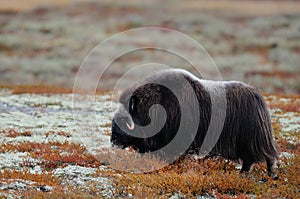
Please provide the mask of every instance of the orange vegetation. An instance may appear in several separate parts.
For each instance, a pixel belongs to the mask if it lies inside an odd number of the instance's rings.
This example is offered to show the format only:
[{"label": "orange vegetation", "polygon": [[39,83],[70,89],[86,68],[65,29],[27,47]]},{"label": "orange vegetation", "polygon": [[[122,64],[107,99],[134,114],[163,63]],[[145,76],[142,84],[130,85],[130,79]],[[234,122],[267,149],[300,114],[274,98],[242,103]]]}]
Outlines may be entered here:
[{"label": "orange vegetation", "polygon": [[[39,164],[43,166],[44,168],[49,169],[54,169],[58,167],[69,165],[75,165],[93,167],[97,167],[103,164],[100,161],[96,160],[95,157],[88,153],[85,147],[79,144],[64,142],[65,143],[57,142],[37,143],[28,141],[26,142],[21,142],[16,144],[8,143],[0,144],[0,152],[3,153],[9,151],[29,152],[30,156],[39,160]],[[23,166],[29,166],[32,164],[24,160]]]},{"label": "orange vegetation", "polygon": [[283,95],[273,96],[274,98],[273,100],[271,95],[267,95],[267,101],[269,105],[270,109],[275,109],[277,108],[283,110],[281,111],[292,112],[300,112],[300,97],[299,95],[289,96]]},{"label": "orange vegetation", "polygon": [[28,171],[22,171],[5,169],[0,172],[0,180],[2,181],[6,179],[18,179],[29,180],[37,183],[40,185],[45,185],[54,186],[59,184],[60,182],[61,181],[51,174],[47,173],[35,174],[31,173]]},{"label": "orange vegetation", "polygon": [[[151,173],[145,174],[129,174],[117,176],[115,182],[119,195],[125,195],[129,193],[139,198],[149,197],[154,198],[161,196],[161,195],[169,197],[175,193],[181,193],[188,197],[196,197],[196,195],[205,195],[209,192],[211,196],[216,196],[219,198],[250,198],[252,194],[262,197],[271,198],[276,197],[299,198],[298,185],[299,179],[295,173],[299,168],[300,158],[297,156],[290,160],[282,159],[283,165],[279,167],[278,173],[280,177],[279,180],[273,180],[266,176],[265,166],[261,164],[255,165],[249,176],[239,174],[239,171],[236,170],[233,163],[220,158],[202,160],[186,159],[182,162],[177,163],[166,169]],[[262,172],[262,167],[265,171]]]},{"label": "orange vegetation", "polygon": [[33,134],[29,131],[19,132],[13,129],[9,129],[5,130],[0,130],[0,134],[2,134],[6,136],[7,137],[14,138],[20,136],[27,136],[29,137]]},{"label": "orange vegetation", "polygon": [[56,135],[54,134],[58,135],[63,136],[68,138],[71,137],[71,134],[67,132],[61,131],[57,132],[53,131],[48,131],[50,132],[46,132],[45,134],[47,138],[49,135]]},{"label": "orange vegetation", "polygon": [[278,77],[283,79],[286,78],[297,78],[299,75],[299,73],[295,73],[284,71],[275,70],[273,71],[254,71],[248,72],[244,75],[247,77],[250,76],[254,76],[258,75],[264,77]]},{"label": "orange vegetation", "polygon": [[71,186],[65,186],[61,187],[55,187],[55,189],[51,192],[43,192],[35,190],[30,190],[25,192],[21,195],[26,199],[42,199],[40,198],[47,199],[95,199],[108,198],[102,196],[100,191],[96,187],[92,190],[83,190],[80,188],[75,188]]},{"label": "orange vegetation", "polygon": [[[8,89],[12,91],[12,94],[22,94],[26,93],[33,94],[68,94],[73,93],[73,89],[71,88],[67,88],[54,86],[50,85],[41,84],[37,85],[0,85],[0,89]],[[93,92],[91,91],[75,91],[78,92],[81,94],[90,94]],[[96,93],[94,94],[100,95],[109,91],[104,91],[96,90]]]},{"label": "orange vegetation", "polygon": [[51,94],[60,93],[58,94],[67,93],[72,93],[72,89],[58,87],[54,86],[46,85],[0,85],[0,89],[1,88],[12,90],[12,94],[21,94],[25,93],[44,94]]}]

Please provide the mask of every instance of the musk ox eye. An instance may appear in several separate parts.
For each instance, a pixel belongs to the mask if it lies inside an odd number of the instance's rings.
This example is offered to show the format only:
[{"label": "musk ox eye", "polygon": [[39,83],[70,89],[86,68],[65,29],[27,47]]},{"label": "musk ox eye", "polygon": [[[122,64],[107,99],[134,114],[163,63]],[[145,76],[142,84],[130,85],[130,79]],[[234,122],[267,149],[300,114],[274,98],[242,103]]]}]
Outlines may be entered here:
[{"label": "musk ox eye", "polygon": [[135,110],[136,103],[136,99],[133,97],[132,96],[129,102],[129,112],[133,113],[132,112]]},{"label": "musk ox eye", "polygon": [[131,111],[133,111],[134,107],[134,103],[131,103],[130,108]]}]

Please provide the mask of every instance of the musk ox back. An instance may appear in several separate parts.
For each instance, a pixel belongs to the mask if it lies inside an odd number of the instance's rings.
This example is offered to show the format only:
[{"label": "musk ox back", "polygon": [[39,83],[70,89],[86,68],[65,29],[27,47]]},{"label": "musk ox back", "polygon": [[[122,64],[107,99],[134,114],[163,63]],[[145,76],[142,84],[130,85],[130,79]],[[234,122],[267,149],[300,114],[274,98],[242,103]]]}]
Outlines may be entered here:
[{"label": "musk ox back", "polygon": [[[277,157],[277,153],[273,139],[271,125],[270,117],[267,106],[259,90],[241,82],[233,81],[228,82],[224,81],[216,82],[198,79],[187,71],[175,69],[169,69],[154,74],[124,91],[120,97],[120,106],[114,116],[112,123],[112,132],[111,141],[114,146],[125,147],[131,146],[140,153],[152,152],[160,149],[172,141],[181,125],[186,126],[185,136],[190,137],[190,132],[188,127],[192,125],[197,125],[197,131],[185,153],[190,152],[195,152],[201,148],[210,124],[212,107],[211,92],[216,96],[220,92],[219,88],[224,88],[227,103],[226,110],[226,115],[222,131],[214,145],[209,153],[211,155],[219,155],[231,160],[242,160],[243,163],[241,171],[249,171],[252,164],[257,162],[266,161],[269,174],[275,174],[275,161]],[[185,115],[185,124],[180,124],[181,120],[182,112],[178,98],[168,87],[164,86],[166,82],[175,86],[179,90],[180,94],[183,98],[183,103],[190,107],[190,114]],[[160,123],[164,119],[164,123],[157,133],[148,137],[142,137],[143,131],[138,126],[146,126],[150,123]],[[150,108],[156,104],[160,105],[164,108],[166,115],[166,119]],[[198,105],[194,107],[191,98],[193,92],[195,94]],[[189,85],[183,85],[180,77],[187,81]],[[220,97],[216,100],[222,100]],[[195,120],[196,116],[199,120]]]}]

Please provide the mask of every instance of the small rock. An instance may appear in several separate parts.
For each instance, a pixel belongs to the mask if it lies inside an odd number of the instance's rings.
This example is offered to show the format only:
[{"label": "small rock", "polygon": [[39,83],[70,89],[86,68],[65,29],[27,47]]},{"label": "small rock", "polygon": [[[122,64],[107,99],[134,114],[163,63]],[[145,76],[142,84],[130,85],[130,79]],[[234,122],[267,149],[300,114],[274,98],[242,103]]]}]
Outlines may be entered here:
[{"label": "small rock", "polygon": [[37,165],[38,166],[33,167],[35,168],[30,169],[30,173],[33,174],[41,174],[42,172],[42,168],[41,167]]},{"label": "small rock", "polygon": [[242,164],[236,164],[235,167],[235,169],[240,170],[242,168]]},{"label": "small rock", "polygon": [[284,157],[285,158],[289,159],[294,157],[294,154],[286,152],[281,152],[279,155],[280,158]]},{"label": "small rock", "polygon": [[25,190],[26,188],[26,184],[25,184],[21,182],[14,182],[8,185],[8,189],[19,190]]},{"label": "small rock", "polygon": [[49,192],[53,190],[54,189],[50,186],[46,186],[48,185],[44,186],[41,186],[37,187],[37,190],[39,190],[43,192]]},{"label": "small rock", "polygon": [[53,171],[54,174],[58,176],[64,176],[74,178],[74,177],[83,176],[87,176],[91,175],[95,173],[95,169],[94,168],[84,167],[71,165],[64,168],[59,168]]},{"label": "small rock", "polygon": [[7,183],[3,182],[0,184],[0,190],[7,190],[8,188],[8,187]]}]

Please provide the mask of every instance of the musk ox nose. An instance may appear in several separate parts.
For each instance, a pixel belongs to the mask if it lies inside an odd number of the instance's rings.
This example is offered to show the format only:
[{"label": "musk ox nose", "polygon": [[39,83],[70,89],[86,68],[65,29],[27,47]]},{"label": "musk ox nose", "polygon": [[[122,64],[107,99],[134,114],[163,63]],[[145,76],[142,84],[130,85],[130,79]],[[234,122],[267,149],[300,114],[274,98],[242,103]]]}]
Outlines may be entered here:
[{"label": "musk ox nose", "polygon": [[124,148],[127,146],[128,146],[128,136],[127,136],[125,131],[121,130],[123,129],[118,126],[120,125],[117,125],[116,118],[113,118],[112,123],[112,131],[111,142],[113,147]]}]

